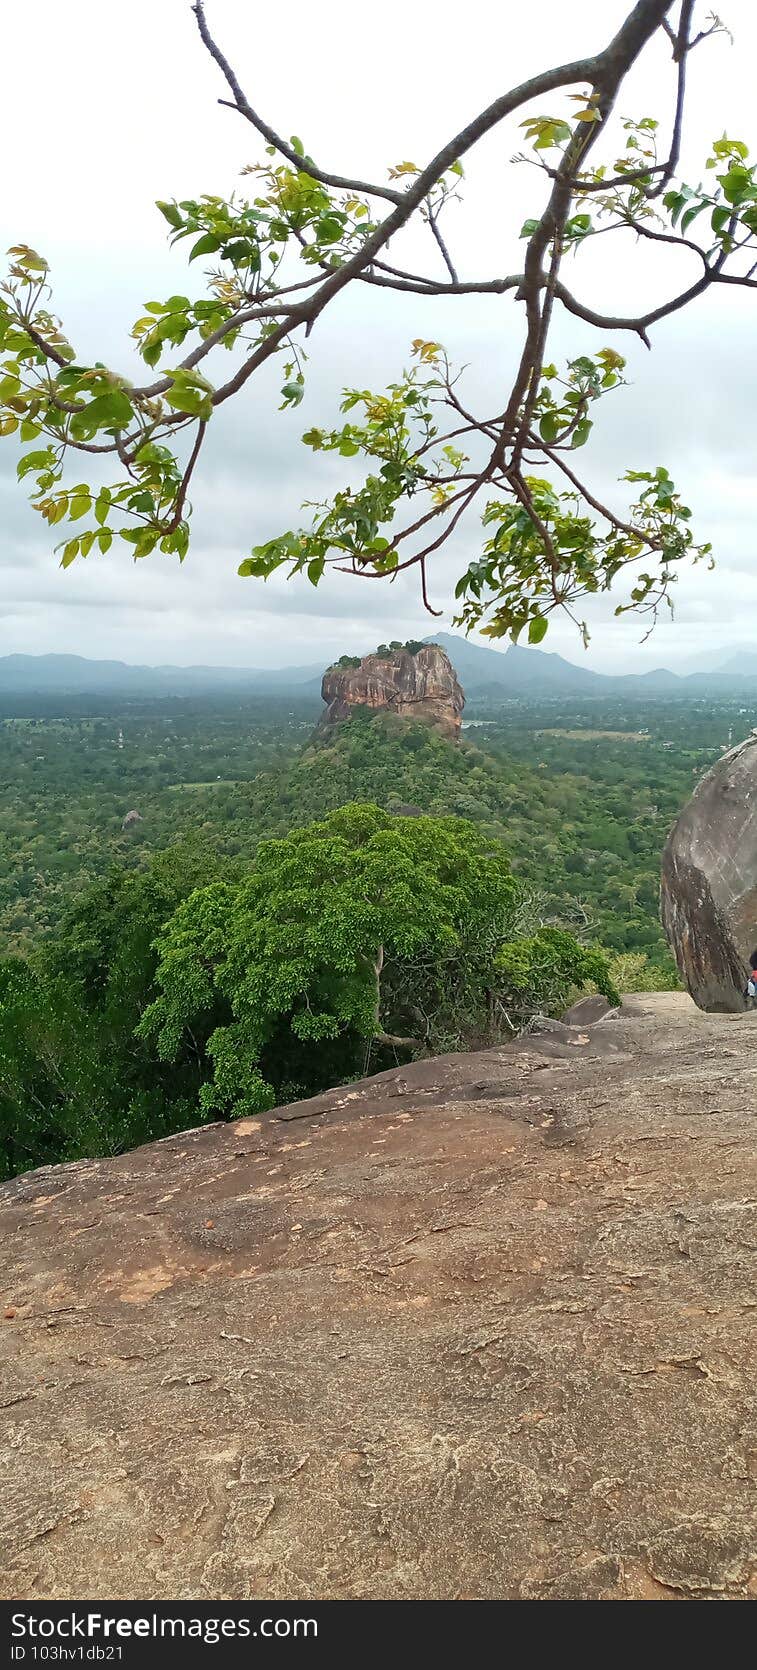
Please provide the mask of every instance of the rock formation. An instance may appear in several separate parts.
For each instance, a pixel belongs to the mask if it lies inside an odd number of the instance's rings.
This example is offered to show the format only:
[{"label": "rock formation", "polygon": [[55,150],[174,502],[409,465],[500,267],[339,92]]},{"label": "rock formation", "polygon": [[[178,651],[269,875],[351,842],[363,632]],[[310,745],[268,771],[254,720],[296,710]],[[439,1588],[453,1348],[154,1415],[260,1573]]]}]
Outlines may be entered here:
[{"label": "rock formation", "polygon": [[757,1018],[702,1015],[682,992],[643,997],[586,1029],[560,1025],[501,1049],[418,1062],[259,1118],[191,1131],[118,1158],[47,1168],[0,1186],[4,1349],[0,1355],[4,1450],[0,1519],[0,1595],[8,1599],[298,1600],[320,1598],[706,1599],[757,1595],[755,1356],[756,1164],[750,1084],[757,1069]]},{"label": "rock formation", "polygon": [[322,698],[328,705],[322,723],[328,725],[346,719],[354,708],[363,706],[430,723],[451,739],[458,740],[465,697],[453,667],[445,651],[438,645],[423,645],[416,650],[399,649],[386,656],[368,655],[355,664],[332,666],[325,672],[322,683]]},{"label": "rock formation", "polygon": [[682,977],[695,1002],[704,1010],[737,1012],[745,1009],[743,994],[749,957],[757,945],[757,733],[724,755],[704,777],[673,827],[662,858],[661,918]]}]

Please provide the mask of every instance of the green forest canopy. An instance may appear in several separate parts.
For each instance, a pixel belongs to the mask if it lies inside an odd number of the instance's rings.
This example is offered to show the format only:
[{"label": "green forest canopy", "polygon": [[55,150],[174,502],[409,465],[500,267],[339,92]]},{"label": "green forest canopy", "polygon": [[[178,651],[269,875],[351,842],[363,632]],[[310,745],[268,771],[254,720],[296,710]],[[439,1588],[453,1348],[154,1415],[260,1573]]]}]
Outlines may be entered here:
[{"label": "green forest canopy", "polygon": [[[598,702],[479,705],[481,722],[456,747],[427,726],[364,711],[310,742],[317,702],[284,708],[279,700],[123,703],[117,713],[6,719],[0,724],[0,764],[5,792],[0,848],[0,1127],[6,1171],[125,1148],[220,1114],[299,1097],[427,1050],[477,1047],[524,1025],[532,1012],[560,1013],[579,982],[607,984],[624,989],[650,989],[675,979],[657,919],[658,856],[671,818],[735,726],[747,730],[755,715],[730,703]],[[305,969],[301,939],[310,912],[317,939],[324,926],[317,860],[341,841],[345,851],[344,887],[335,925],[346,927],[357,859],[350,831],[361,817],[412,873],[412,897],[369,949],[381,958],[378,1021],[366,1034],[363,1023],[376,993],[370,963],[355,961],[330,1010],[315,962],[287,1012],[274,971],[273,944],[259,945],[276,910],[276,879],[302,859],[309,908],[287,928],[295,971]],[[176,948],[187,924],[197,940],[210,899],[222,904],[214,949],[203,943],[206,1008],[193,1009],[192,982],[171,985],[174,965],[157,946]],[[468,901],[440,895],[437,861],[421,862],[429,828],[449,843],[462,877],[479,876]],[[277,999],[252,1028],[238,972],[256,954],[261,988]],[[158,1049],[155,1023],[165,1002],[184,1020],[173,1060]],[[332,1017],[332,1036],[302,1037],[293,1025],[306,997],[312,1011]],[[425,949],[400,944],[399,932],[426,934]],[[255,867],[266,849],[273,856],[265,880]],[[123,829],[124,812],[138,807],[142,821]]]},{"label": "green forest canopy", "polygon": [[109,1152],[206,1118],[251,1114],[361,1073],[371,1046],[405,1054],[438,1048],[448,1042],[492,1041],[587,982],[618,1000],[606,959],[565,932],[533,923],[522,933],[525,902],[500,844],[460,819],[398,818],[372,805],[349,805],[281,839],[262,843],[242,879],[203,881],[195,852],[171,849],[143,873],[115,873],[72,909],[59,935],[30,962],[10,958],[0,964],[0,1136],[6,1172],[83,1153]]}]

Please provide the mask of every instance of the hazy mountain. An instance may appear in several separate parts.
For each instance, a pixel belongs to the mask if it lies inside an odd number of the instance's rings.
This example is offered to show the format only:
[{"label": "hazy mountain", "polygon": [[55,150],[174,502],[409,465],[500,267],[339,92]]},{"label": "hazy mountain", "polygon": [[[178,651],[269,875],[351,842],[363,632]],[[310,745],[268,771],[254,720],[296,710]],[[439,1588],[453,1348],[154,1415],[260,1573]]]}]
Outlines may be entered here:
[{"label": "hazy mountain", "polygon": [[[474,643],[457,634],[437,633],[425,641],[440,644],[449,655],[469,699],[498,695],[508,698],[681,695],[701,696],[743,692],[746,699],[757,698],[757,651],[728,652],[720,666],[682,675],[661,668],[637,674],[607,675],[572,663],[556,653],[514,645],[502,651]],[[279,692],[310,697],[319,695],[323,663],[275,668],[145,666],[59,654],[37,656],[16,654],[0,657],[0,694],[12,698],[63,696],[197,697],[207,694],[263,694]]]},{"label": "hazy mountain", "polygon": [[726,659],[718,663],[713,670],[716,676],[735,677],[739,678],[748,677],[757,677],[757,651],[753,648],[748,649],[740,649],[729,653]]},{"label": "hazy mountain", "polygon": [[514,645],[502,651],[492,650],[455,635],[440,633],[426,641],[440,643],[454,664],[469,698],[500,693],[503,697],[578,696],[701,696],[743,692],[746,698],[754,700],[757,693],[757,653],[740,651],[717,667],[681,675],[664,668],[654,669],[637,674],[607,675],[572,663],[555,653]]},{"label": "hazy mountain", "polygon": [[512,645],[505,652],[478,645],[458,635],[438,633],[426,641],[440,644],[454,665],[463,686],[468,694],[489,689],[501,689],[513,694],[548,693],[555,688],[589,692],[603,684],[602,675],[572,664],[558,655]]},{"label": "hazy mountain", "polygon": [[320,686],[321,665],[275,669],[151,666],[131,665],[117,661],[98,661],[72,655],[56,654],[37,656],[15,654],[0,658],[0,693],[12,694],[109,695],[128,694],[136,697],[165,695],[176,696],[228,691],[269,692]]},{"label": "hazy mountain", "polygon": [[684,692],[687,681],[665,669],[658,669],[635,675],[606,675],[570,662],[558,654],[514,645],[503,651],[488,649],[456,635],[442,633],[427,641],[441,644],[455,666],[465,690],[470,697],[498,692],[506,696],[593,695],[632,693],[646,695]]}]

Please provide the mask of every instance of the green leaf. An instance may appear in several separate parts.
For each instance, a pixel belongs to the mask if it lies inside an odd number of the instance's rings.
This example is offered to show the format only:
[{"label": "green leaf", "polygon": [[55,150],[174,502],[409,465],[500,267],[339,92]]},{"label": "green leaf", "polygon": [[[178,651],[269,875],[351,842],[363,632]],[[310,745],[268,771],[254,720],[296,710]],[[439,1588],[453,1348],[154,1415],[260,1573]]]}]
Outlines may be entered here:
[{"label": "green leaf", "polygon": [[54,457],[52,447],[31,452],[22,457],[17,466],[17,475],[19,480],[32,471],[39,471],[52,468]]},{"label": "green leaf", "polygon": [[212,233],[209,232],[202,235],[193,245],[188,258],[189,262],[193,261],[198,256],[217,252],[221,246],[221,239]]},{"label": "green leaf", "polygon": [[743,202],[753,199],[755,194],[751,171],[743,165],[733,163],[729,168],[727,173],[723,176],[719,176],[723,189],[723,193],[729,203],[737,207]]},{"label": "green leaf", "polygon": [[171,226],[175,229],[181,228],[183,224],[183,218],[176,202],[169,202],[157,200],[156,206]]},{"label": "green leaf", "polygon": [[563,426],[558,413],[549,409],[541,418],[539,422],[539,430],[542,440],[549,445],[556,440]]},{"label": "green leaf", "polygon": [[691,205],[684,213],[681,218],[680,228],[682,233],[685,234],[688,228],[707,205],[705,201],[703,200],[698,203]]},{"label": "green leaf", "polygon": [[530,619],[528,630],[528,642],[533,645],[540,643],[546,635],[548,628],[548,621],[546,617],[539,615],[535,615]]},{"label": "green leaf", "polygon": [[268,552],[266,547],[255,548],[252,555],[243,560],[237,571],[241,577],[254,577],[266,579],[277,568],[281,566],[285,559],[284,554],[278,555]]},{"label": "green leaf", "polygon": [[133,416],[133,408],[130,400],[123,390],[113,387],[105,393],[96,397],[82,411],[75,414],[71,422],[71,431],[76,438],[85,439],[100,429],[117,430],[128,428]]},{"label": "green leaf", "polygon": [[225,244],[222,250],[222,257],[237,266],[246,264],[256,271],[260,269],[260,253],[256,242],[249,239],[236,239]]},{"label": "green leaf", "polygon": [[205,378],[194,372],[181,369],[169,374],[172,378],[172,385],[165,397],[169,405],[181,412],[207,420],[212,416],[213,406],[212,401],[213,389]]},{"label": "green leaf", "polygon": [[85,495],[75,495],[71,501],[69,513],[71,520],[79,519],[89,511],[91,501],[89,493]]},{"label": "green leaf", "polygon": [[341,239],[344,229],[343,220],[332,213],[323,217],[318,222],[316,228],[316,239],[321,244],[333,244]]},{"label": "green leaf", "polygon": [[374,567],[381,573],[390,572],[398,567],[399,557],[397,550],[389,548],[386,540],[377,540],[372,544],[371,553],[376,552]]},{"label": "green leaf", "polygon": [[317,586],[323,574],[325,566],[325,557],[318,557],[310,562],[307,567],[307,572],[308,578],[312,585]]},{"label": "green leaf", "polygon": [[80,542],[78,538],[74,538],[66,543],[64,547],[61,559],[61,567],[65,569],[72,564],[79,552]]},{"label": "green leaf", "polygon": [[571,444],[572,448],[577,448],[583,446],[588,438],[592,428],[592,422],[589,418],[584,418],[576,425],[571,438]]}]

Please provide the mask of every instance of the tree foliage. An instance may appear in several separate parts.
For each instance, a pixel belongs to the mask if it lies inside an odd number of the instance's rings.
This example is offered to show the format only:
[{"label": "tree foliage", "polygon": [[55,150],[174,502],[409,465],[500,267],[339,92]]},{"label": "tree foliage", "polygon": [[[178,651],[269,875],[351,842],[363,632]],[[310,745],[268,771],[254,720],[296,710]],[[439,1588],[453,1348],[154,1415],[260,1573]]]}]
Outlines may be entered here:
[{"label": "tree foliage", "polygon": [[147,1011],[139,1029],[141,1036],[156,1039],[159,1055],[168,1060],[178,1057],[189,1033],[202,1026],[215,1072],[200,1094],[204,1109],[218,1113],[255,1112],[276,1102],[275,1082],[290,1074],[288,1063],[298,1044],[317,1049],[348,1037],[355,1042],[376,1039],[412,1049],[420,1041],[393,1033],[383,970],[432,961],[436,969],[465,960],[470,981],[482,965],[489,967],[514,918],[516,890],[503,850],[469,825],[455,819],[395,818],[373,805],[350,805],[280,841],[261,842],[251,874],[235,888],[223,883],[196,892],[176,911],[159,940],[157,979],[161,994]]},{"label": "tree foliage", "polygon": [[613,1003],[620,1002],[620,994],[606,957],[597,949],[580,944],[572,933],[553,927],[541,927],[534,935],[501,946],[495,961],[498,1001],[503,1012],[517,1020],[534,1013],[551,1013],[556,1006],[567,1007],[567,993],[586,986],[593,986]]},{"label": "tree foliage", "polygon": [[[17,470],[32,483],[33,503],[50,527],[61,527],[63,567],[124,540],[139,560],[156,550],[184,558],[189,544],[191,478],[213,414],[275,356],[281,363],[281,407],[295,410],[305,390],[306,339],[322,312],[350,285],[360,284],[419,296],[509,296],[524,309],[523,342],[515,371],[494,412],[471,412],[441,344],[420,334],[412,346],[412,363],[381,390],[347,389],[339,422],[308,429],[305,445],[353,461],[360,474],[317,507],[308,524],[253,546],[239,573],[264,579],[281,567],[318,585],[328,566],[375,581],[415,567],[428,608],[428,562],[475,506],[483,524],[481,550],[458,580],[459,621],[494,635],[541,641],[554,610],[580,611],[584,600],[632,571],[629,607],[655,618],[661,602],[670,603],[679,563],[711,556],[691,530],[691,511],[664,466],[653,461],[621,472],[630,490],[622,507],[601,500],[574,460],[589,437],[601,402],[623,387],[624,356],[605,339],[629,334],[649,345],[652,327],[718,285],[757,287],[757,176],[744,141],[723,135],[704,160],[707,185],[690,185],[679,177],[687,62],[693,49],[724,29],[710,16],[698,27],[699,0],[636,0],[615,36],[599,51],[537,73],[504,92],[422,165],[406,159],[389,168],[387,182],[367,182],[321,167],[298,137],[285,138],[256,110],[210,31],[202,0],[192,6],[202,42],[227,85],[230,105],[265,142],[265,157],[250,167],[251,193],[159,202],[173,244],[188,245],[189,260],[213,259],[200,300],[181,294],[147,302],[131,333],[151,377],[138,384],[106,365],[82,363],[52,311],[46,258],[23,243],[15,244],[0,308],[0,435],[18,435],[25,448]],[[523,260],[517,273],[461,276],[446,235],[448,205],[462,192],[463,159],[507,120],[517,121],[528,153],[515,161],[535,166],[535,214],[522,225]],[[596,237],[610,232],[626,254],[628,241],[673,251],[695,271],[673,294],[633,316],[599,312],[568,287],[562,274],[568,257],[584,265]],[[672,62],[670,115],[628,119],[613,114],[627,75],[656,40],[668,46]],[[560,369],[547,358],[554,310],[561,309],[597,330],[601,342]],[[402,235],[420,220],[436,267],[402,267]],[[76,455],[114,465],[116,477],[102,486],[69,479]],[[225,353],[231,356],[227,375],[214,369]]]},{"label": "tree foliage", "polygon": [[136,875],[120,869],[94,885],[71,907],[57,936],[28,959],[0,959],[0,1173],[7,1175],[28,1167],[100,1153],[114,1153],[182,1127],[192,1120],[201,1081],[199,1057],[187,1052],[180,1068],[167,1069],[134,1032],[152,990],[156,960],[153,942],[168,915],[204,873],[201,850],[191,847],[158,855],[150,869]]}]

